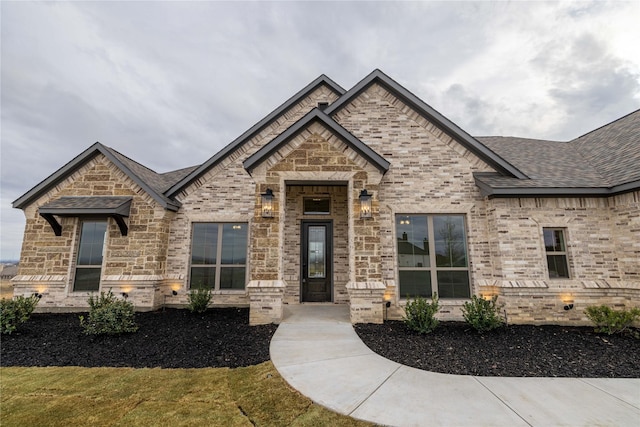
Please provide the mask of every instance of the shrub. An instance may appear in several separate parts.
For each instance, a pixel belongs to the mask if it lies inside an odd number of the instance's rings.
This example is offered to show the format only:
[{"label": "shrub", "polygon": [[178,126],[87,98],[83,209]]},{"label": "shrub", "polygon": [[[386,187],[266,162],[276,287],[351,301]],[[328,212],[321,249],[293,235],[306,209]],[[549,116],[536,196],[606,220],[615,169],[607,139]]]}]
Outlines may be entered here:
[{"label": "shrub", "polygon": [[470,302],[465,302],[462,309],[464,320],[476,330],[481,333],[495,329],[503,325],[504,321],[500,314],[500,306],[496,304],[497,296],[493,297],[489,300],[473,295]]},{"label": "shrub", "polygon": [[419,296],[412,300],[408,299],[405,308],[405,316],[404,323],[411,329],[421,334],[431,333],[437,326],[439,322],[435,317],[440,307],[439,304],[437,294],[434,294],[429,303],[426,299]]},{"label": "shrub", "polygon": [[37,305],[40,299],[39,295],[33,295],[29,297],[18,296],[13,299],[4,299],[0,300],[0,332],[3,334],[10,334],[16,330],[19,326],[27,321]]},{"label": "shrub", "polygon": [[189,302],[188,307],[189,310],[194,313],[201,313],[205,312],[212,298],[212,294],[211,289],[207,288],[198,288],[189,292],[188,297]]},{"label": "shrub", "polygon": [[640,317],[640,309],[636,308],[619,310],[614,310],[607,306],[603,305],[599,306],[591,306],[586,308],[585,312],[587,316],[596,326],[595,331],[599,333],[606,333],[610,335],[624,332],[626,330],[631,326],[634,321]]},{"label": "shrub", "polygon": [[84,329],[84,333],[90,335],[100,335],[102,334],[115,335],[123,333],[135,332],[138,328],[134,319],[134,308],[133,304],[125,300],[116,298],[110,290],[107,293],[101,292],[99,296],[91,296],[88,300],[90,308],[88,319],[85,320],[84,316],[80,316],[80,324]]}]

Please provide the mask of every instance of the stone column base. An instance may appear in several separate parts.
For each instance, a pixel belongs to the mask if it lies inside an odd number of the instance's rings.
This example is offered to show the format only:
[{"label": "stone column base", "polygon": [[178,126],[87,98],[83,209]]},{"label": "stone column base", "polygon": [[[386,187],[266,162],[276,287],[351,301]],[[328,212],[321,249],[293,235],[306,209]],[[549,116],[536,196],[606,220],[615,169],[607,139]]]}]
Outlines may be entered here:
[{"label": "stone column base", "polygon": [[346,286],[349,295],[350,305],[350,319],[352,324],[361,323],[370,323],[381,324],[384,320],[384,310],[383,305],[386,286],[381,282],[348,282]]},{"label": "stone column base", "polygon": [[257,325],[274,323],[278,324],[282,321],[283,315],[283,305],[284,293],[286,286],[285,282],[280,280],[255,280],[248,283],[247,288],[250,304],[250,317],[249,321],[250,325]]}]

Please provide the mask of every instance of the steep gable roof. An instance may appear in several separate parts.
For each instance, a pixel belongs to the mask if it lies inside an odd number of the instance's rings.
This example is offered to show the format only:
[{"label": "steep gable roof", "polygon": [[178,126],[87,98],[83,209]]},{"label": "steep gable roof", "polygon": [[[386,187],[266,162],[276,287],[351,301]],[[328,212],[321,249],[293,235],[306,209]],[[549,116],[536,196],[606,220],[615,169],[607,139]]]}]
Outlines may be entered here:
[{"label": "steep gable roof", "polygon": [[181,191],[187,186],[234,151],[252,138],[292,107],[323,85],[329,88],[338,95],[343,95],[345,90],[324,74],[317,78],[282,104],[272,112],[257,123],[209,159],[178,182],[173,185],[166,193],[168,197],[173,197]]},{"label": "steep gable roof", "polygon": [[524,173],[502,158],[437,111],[378,69],[376,69],[328,107],[325,111],[327,115],[332,116],[346,106],[360,94],[372,85],[378,83],[420,114],[459,142],[465,147],[497,170],[509,176],[524,179],[528,178]]},{"label": "steep gable roof", "polygon": [[350,148],[357,152],[384,174],[389,169],[390,163],[385,159],[349,132],[318,108],[314,108],[302,118],[243,162],[244,168],[250,173],[254,168],[291,139],[314,122],[319,122],[331,130],[345,141]]},{"label": "steep gable roof", "polygon": [[[164,208],[175,211],[180,207],[180,203],[171,199],[163,194],[163,182],[166,186],[166,180],[161,175],[142,165],[132,160],[113,149],[96,142],[91,146],[12,203],[13,207],[22,209],[70,175],[91,159],[98,154],[104,155]],[[191,169],[182,169],[186,172]]]}]

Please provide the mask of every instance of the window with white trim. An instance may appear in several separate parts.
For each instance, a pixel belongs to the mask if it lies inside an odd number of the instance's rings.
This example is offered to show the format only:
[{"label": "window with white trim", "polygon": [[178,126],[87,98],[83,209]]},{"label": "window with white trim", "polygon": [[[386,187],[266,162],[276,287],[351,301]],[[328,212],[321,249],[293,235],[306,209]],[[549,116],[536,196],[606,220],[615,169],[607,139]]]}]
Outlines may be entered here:
[{"label": "window with white trim", "polygon": [[247,223],[193,223],[190,277],[190,288],[194,289],[201,288],[207,288],[217,290],[245,290],[246,274],[247,244]]},{"label": "window with white trim", "polygon": [[107,226],[107,221],[84,221],[80,223],[81,229],[76,263],[73,288],[73,291],[98,291],[100,286],[100,281],[103,259],[103,251]]},{"label": "window with white trim", "polygon": [[470,286],[466,236],[464,215],[419,215],[396,215],[396,229],[398,264],[399,291],[401,298],[421,296],[430,297],[436,292],[440,298],[470,298]]},{"label": "window with white trim", "polygon": [[569,273],[565,240],[565,230],[562,228],[543,228],[544,243],[545,247],[548,269],[550,278],[569,278]]}]

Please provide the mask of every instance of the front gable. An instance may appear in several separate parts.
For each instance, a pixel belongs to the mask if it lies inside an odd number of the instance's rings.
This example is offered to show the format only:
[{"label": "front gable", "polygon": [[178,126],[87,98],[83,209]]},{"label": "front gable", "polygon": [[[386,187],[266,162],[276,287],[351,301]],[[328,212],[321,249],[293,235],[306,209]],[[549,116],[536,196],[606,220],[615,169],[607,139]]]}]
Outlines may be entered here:
[{"label": "front gable", "polygon": [[347,166],[351,164],[358,165],[361,169],[371,168],[381,176],[389,170],[389,162],[318,109],[314,109],[279,136],[263,147],[243,162],[244,167],[252,176],[261,175],[267,170],[282,170],[299,171],[332,172],[347,170]]}]

